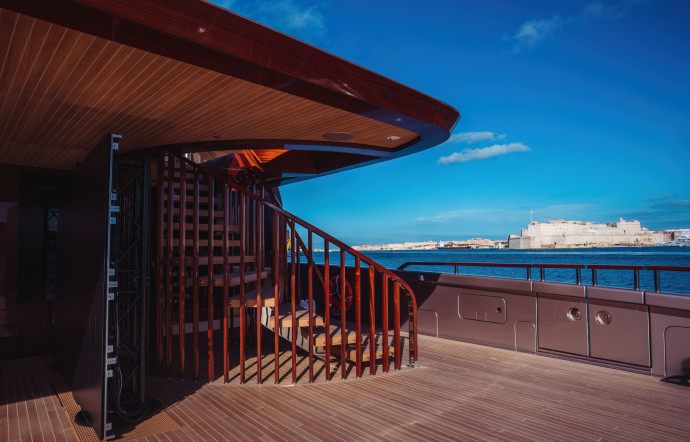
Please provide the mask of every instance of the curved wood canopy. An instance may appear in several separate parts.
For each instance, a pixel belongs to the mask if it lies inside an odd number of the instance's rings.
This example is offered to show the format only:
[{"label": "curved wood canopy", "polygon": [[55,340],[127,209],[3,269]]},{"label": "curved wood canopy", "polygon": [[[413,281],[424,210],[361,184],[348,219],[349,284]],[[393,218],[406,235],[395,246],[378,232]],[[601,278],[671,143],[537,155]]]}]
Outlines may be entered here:
[{"label": "curved wood canopy", "polygon": [[[152,0],[85,0],[65,1],[37,0],[0,0],[0,163],[69,170],[90,151],[107,132],[123,135],[122,152],[164,146],[188,152],[199,152],[206,161],[243,149],[254,149],[266,173],[284,183],[403,155],[445,142],[460,114],[445,104],[384,77],[211,4],[197,0],[156,1]],[[342,141],[328,141],[332,133],[351,134]]]}]

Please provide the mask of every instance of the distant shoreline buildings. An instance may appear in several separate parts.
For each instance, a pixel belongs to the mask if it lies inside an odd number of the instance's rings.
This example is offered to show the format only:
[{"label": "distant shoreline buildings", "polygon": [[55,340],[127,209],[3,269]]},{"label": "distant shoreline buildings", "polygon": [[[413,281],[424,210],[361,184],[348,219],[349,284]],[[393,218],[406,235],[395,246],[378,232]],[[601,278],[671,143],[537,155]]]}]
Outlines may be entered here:
[{"label": "distant shoreline buildings", "polygon": [[640,222],[636,220],[626,221],[621,217],[617,222],[601,224],[579,221],[567,221],[563,219],[553,219],[546,222],[533,221],[525,228],[521,229],[521,235],[510,234],[507,240],[495,240],[476,238],[470,240],[410,242],[388,244],[355,246],[356,251],[412,250],[460,249],[464,248],[473,249],[555,249],[578,248],[613,247],[617,246],[627,247],[666,245],[683,245],[690,240],[690,229],[651,231],[641,226]]},{"label": "distant shoreline buildings", "polygon": [[650,246],[660,244],[674,239],[675,233],[684,231],[651,231],[641,226],[640,222],[636,220],[626,221],[621,217],[617,222],[602,224],[578,221],[567,221],[563,219],[553,219],[543,223],[535,221],[531,222],[527,228],[523,228],[520,235],[508,235],[508,249],[536,249],[569,248],[604,247],[619,246]]}]

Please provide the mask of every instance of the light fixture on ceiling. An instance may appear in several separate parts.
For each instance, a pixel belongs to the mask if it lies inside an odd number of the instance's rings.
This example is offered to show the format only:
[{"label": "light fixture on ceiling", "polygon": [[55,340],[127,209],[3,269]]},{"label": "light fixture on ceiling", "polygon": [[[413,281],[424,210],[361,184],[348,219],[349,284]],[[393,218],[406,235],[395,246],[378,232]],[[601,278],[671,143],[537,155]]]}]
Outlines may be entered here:
[{"label": "light fixture on ceiling", "polygon": [[355,135],[350,133],[344,132],[333,132],[331,133],[327,133],[323,135],[323,138],[330,141],[347,141],[351,140],[355,138]]},{"label": "light fixture on ceiling", "polygon": [[392,141],[396,141],[400,139],[400,137],[398,136],[392,135],[394,136],[389,136],[388,135],[387,140]]},{"label": "light fixture on ceiling", "polygon": [[402,118],[400,117],[395,117],[394,120],[396,122],[402,122]]}]

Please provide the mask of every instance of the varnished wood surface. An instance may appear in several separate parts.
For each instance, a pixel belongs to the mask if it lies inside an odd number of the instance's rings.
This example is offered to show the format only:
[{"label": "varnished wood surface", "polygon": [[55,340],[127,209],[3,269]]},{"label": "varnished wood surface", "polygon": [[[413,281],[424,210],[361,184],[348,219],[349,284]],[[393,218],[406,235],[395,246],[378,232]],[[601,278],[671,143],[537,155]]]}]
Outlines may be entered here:
[{"label": "varnished wood surface", "polygon": [[[282,353],[281,385],[272,385],[273,373],[269,368],[264,371],[264,385],[258,386],[251,369],[256,359],[248,358],[248,385],[238,385],[234,369],[229,384],[222,384],[222,377],[210,384],[149,376],[147,395],[161,400],[168,413],[182,428],[141,439],[146,441],[223,440],[536,440],[686,441],[690,432],[690,392],[688,388],[664,383],[655,377],[576,362],[452,341],[420,336],[421,357],[417,367],[382,373],[357,379],[351,369],[345,382],[339,379],[337,366],[332,367],[335,379],[325,383],[322,364],[317,366],[317,383],[306,383],[306,368],[295,386],[290,383],[288,350]],[[48,440],[78,440],[45,375],[35,359],[0,363],[0,440]],[[59,437],[46,437],[49,428],[65,430]],[[305,368],[306,355],[300,355],[299,369]],[[273,367],[269,360],[264,360],[264,367]]]},{"label": "varnished wood surface", "polygon": [[[70,169],[90,151],[106,133],[123,134],[122,152],[153,146],[220,140],[283,139],[325,142],[323,134],[335,131],[348,131],[356,134],[354,142],[390,149],[400,146],[418,137],[414,132],[264,86],[190,64],[66,28],[5,9],[0,9],[0,72],[0,163],[39,167]],[[400,136],[400,140],[387,140],[390,135]]]},{"label": "varnished wood surface", "polygon": [[595,440],[639,440],[656,441],[687,440],[690,430],[690,392],[687,388],[667,384],[654,377],[576,362],[481,346],[420,336],[421,357],[418,367],[384,374],[358,379],[352,374],[343,382],[336,375],[331,382],[301,383],[289,388],[267,384],[255,388],[255,380],[248,385],[213,383],[200,387],[192,383],[156,378],[149,382],[149,392],[167,404],[169,414],[175,418],[186,432],[181,437],[192,435],[207,440],[305,440]]},{"label": "varnished wood surface", "polygon": [[9,442],[22,441],[78,441],[77,435],[73,427],[67,412],[60,402],[54,386],[51,382],[49,370],[43,358],[31,358],[19,360],[0,361],[0,440]]},{"label": "varnished wood surface", "polygon": [[[207,147],[207,143],[242,141],[238,148],[251,148],[253,140],[271,143],[266,154],[259,152],[256,157],[275,165],[270,168],[274,174],[286,173],[319,174],[383,159],[389,151],[394,157],[426,148],[446,140],[459,115],[448,105],[367,70],[212,5],[200,1],[156,2],[43,1],[0,0],[0,112],[0,163],[72,170],[107,132],[123,135],[122,151],[165,145],[198,145],[200,150],[228,150],[228,146]],[[331,132],[346,132],[354,134],[347,156],[342,152],[335,159],[311,157],[308,151],[289,152],[281,149],[285,144],[327,144],[322,135]]]}]

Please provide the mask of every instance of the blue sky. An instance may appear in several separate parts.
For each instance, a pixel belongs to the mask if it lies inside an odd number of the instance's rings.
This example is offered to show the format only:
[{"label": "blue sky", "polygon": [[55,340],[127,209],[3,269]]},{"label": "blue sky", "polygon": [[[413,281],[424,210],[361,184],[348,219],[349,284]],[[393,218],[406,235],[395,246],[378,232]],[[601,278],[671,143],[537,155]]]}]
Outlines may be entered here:
[{"label": "blue sky", "polygon": [[649,229],[690,228],[690,2],[638,0],[598,1],[367,1],[305,0],[251,1],[218,1],[224,6],[446,102],[460,110],[462,117],[448,143],[397,160],[281,187],[285,208],[337,237],[352,244],[487,237],[497,239],[517,233],[530,222],[530,208],[535,219],[560,218],[609,223],[620,217],[638,219]]}]

